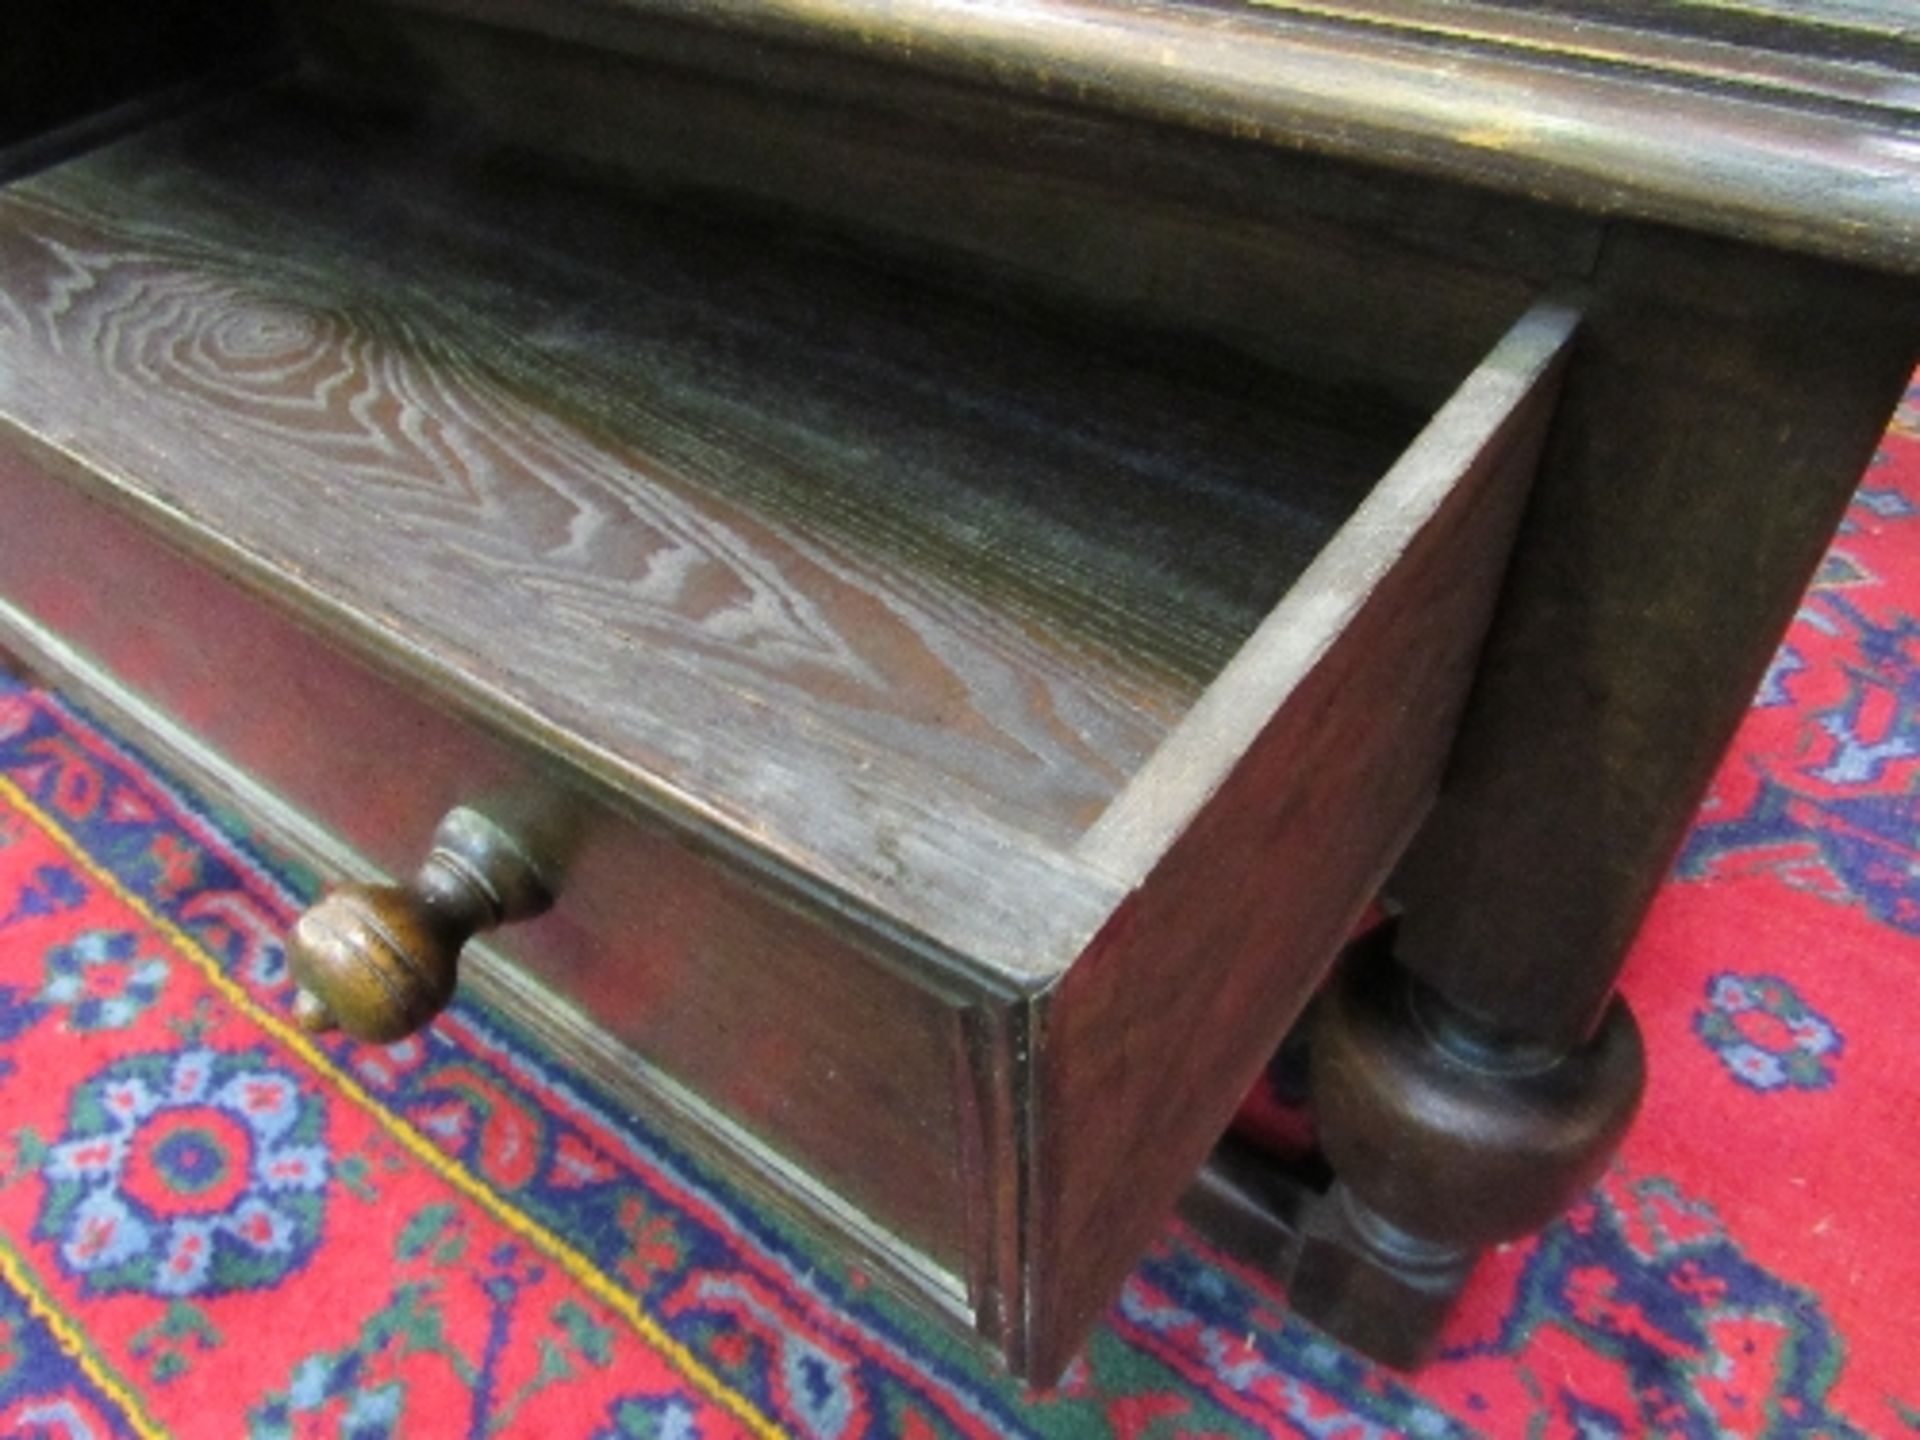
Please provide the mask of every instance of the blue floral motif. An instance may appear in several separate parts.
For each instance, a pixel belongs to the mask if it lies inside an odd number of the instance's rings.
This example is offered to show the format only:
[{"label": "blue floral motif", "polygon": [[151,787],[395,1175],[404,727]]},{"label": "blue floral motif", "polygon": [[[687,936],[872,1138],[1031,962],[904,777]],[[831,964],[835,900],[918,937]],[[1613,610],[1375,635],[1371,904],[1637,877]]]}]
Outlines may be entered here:
[{"label": "blue floral motif", "polygon": [[331,1432],[346,1440],[389,1440],[403,1431],[405,1388],[395,1381],[370,1379],[366,1354],[356,1349],[333,1355],[312,1355],[299,1365],[288,1388],[249,1415],[248,1440],[290,1440],[297,1434],[317,1433],[317,1415],[337,1399],[344,1399]]},{"label": "blue floral motif", "polygon": [[36,1233],[56,1243],[61,1260],[97,1293],[135,1292],[164,1296],[207,1296],[272,1287],[305,1263],[320,1239],[328,1165],[323,1102],[258,1050],[232,1054],[197,1049],[175,1054],[151,1054],[118,1061],[77,1091],[66,1137],[50,1148],[42,1168],[48,1187]]},{"label": "blue floral motif", "polygon": [[1720,974],[1708,983],[1706,1004],[1694,1014],[1693,1030],[1720,1058],[1737,1082],[1763,1092],[1783,1089],[1820,1090],[1834,1083],[1834,1063],[1844,1051],[1844,1037],[1825,1019],[1813,1010],[1787,981],[1772,976]]},{"label": "blue floral motif", "polygon": [[165,959],[141,952],[139,935],[126,930],[92,930],[68,944],[56,947],[47,955],[47,979],[37,997],[46,1005],[67,1010],[67,1022],[75,1031],[86,1032],[125,1029],[158,999],[170,972]]}]

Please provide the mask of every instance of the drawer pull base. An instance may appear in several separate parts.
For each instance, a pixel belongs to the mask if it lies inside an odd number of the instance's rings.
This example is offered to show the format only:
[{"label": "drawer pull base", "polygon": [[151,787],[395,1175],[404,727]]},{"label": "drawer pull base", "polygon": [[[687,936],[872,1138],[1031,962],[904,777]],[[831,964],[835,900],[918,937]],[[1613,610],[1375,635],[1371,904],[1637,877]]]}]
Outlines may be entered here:
[{"label": "drawer pull base", "polygon": [[452,810],[437,828],[429,855],[407,885],[348,884],[334,889],[301,915],[288,938],[288,959],[298,987],[292,1010],[297,1023],[312,1033],[341,1029],[359,1040],[389,1044],[419,1031],[450,1002],[457,984],[459,951],[476,933],[542,913],[551,904],[551,890],[524,849],[490,819],[465,807]]}]

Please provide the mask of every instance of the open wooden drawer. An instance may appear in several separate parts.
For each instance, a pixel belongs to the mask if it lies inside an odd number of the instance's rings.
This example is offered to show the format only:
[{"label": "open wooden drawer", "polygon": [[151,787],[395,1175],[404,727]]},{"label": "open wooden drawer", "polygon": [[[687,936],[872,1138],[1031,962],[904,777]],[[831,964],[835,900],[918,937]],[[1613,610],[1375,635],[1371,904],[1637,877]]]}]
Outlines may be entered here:
[{"label": "open wooden drawer", "polygon": [[0,192],[0,638],[341,873],[410,870],[444,812],[468,804],[515,832],[557,880],[552,912],[501,932],[470,978],[578,1063],[918,1297],[975,1328],[1029,1376],[1057,1374],[1167,1213],[1430,803],[1466,691],[1575,320],[1554,304],[1527,310],[1441,404],[1280,369],[1214,341],[980,281],[917,275],[786,217],[594,195],[276,89],[116,144]]}]

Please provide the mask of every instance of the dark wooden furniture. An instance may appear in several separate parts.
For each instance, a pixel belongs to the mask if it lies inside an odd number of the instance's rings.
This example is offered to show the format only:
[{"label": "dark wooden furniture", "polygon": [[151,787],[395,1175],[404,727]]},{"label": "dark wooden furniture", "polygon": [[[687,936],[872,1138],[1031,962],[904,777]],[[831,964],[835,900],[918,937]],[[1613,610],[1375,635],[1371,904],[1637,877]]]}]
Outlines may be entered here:
[{"label": "dark wooden furniture", "polygon": [[21,123],[0,190],[0,638],[342,877],[415,876],[323,901],[291,937],[302,1023],[391,1038],[445,1004],[463,944],[472,982],[709,1157],[1043,1381],[1056,1374],[1203,1163],[1244,1091],[1384,884],[1400,915],[1316,1006],[1314,1085],[1333,1188],[1269,1205],[1270,1180],[1223,1154],[1196,1196],[1228,1238],[1286,1270],[1302,1312],[1389,1360],[1415,1360],[1479,1248],[1542,1224],[1605,1161],[1639,1097],[1639,1041],[1611,983],[1644,908],[1912,364],[1920,317],[1920,142],[1914,36],[1892,5],[1289,3],[1234,6],[678,3],[674,0],[315,0],[244,36],[183,5],[172,54],[200,62],[149,98],[108,38],[90,119]]}]

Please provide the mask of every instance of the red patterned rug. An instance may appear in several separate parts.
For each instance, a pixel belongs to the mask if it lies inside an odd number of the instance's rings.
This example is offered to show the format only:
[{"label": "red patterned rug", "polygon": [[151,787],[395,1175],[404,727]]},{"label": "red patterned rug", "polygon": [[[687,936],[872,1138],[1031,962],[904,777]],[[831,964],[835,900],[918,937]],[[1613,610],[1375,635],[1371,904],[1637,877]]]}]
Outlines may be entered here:
[{"label": "red patterned rug", "polygon": [[383,1050],[309,1040],[288,1027],[280,934],[315,886],[87,717],[45,693],[0,682],[0,1435],[716,1437],[746,1432],[832,1437],[970,1435],[1920,1435],[1920,1077],[1911,1036],[1920,987],[1920,391],[1867,478],[1644,937],[1626,981],[1652,1050],[1652,1087],[1641,1122],[1606,1180],[1562,1223],[1484,1265],[1436,1363],[1413,1382],[1366,1365],[1288,1319],[1281,1294],[1171,1225],[1058,1390],[1030,1397],[739,1197],[482,1008],[460,1004],[425,1039]]}]

